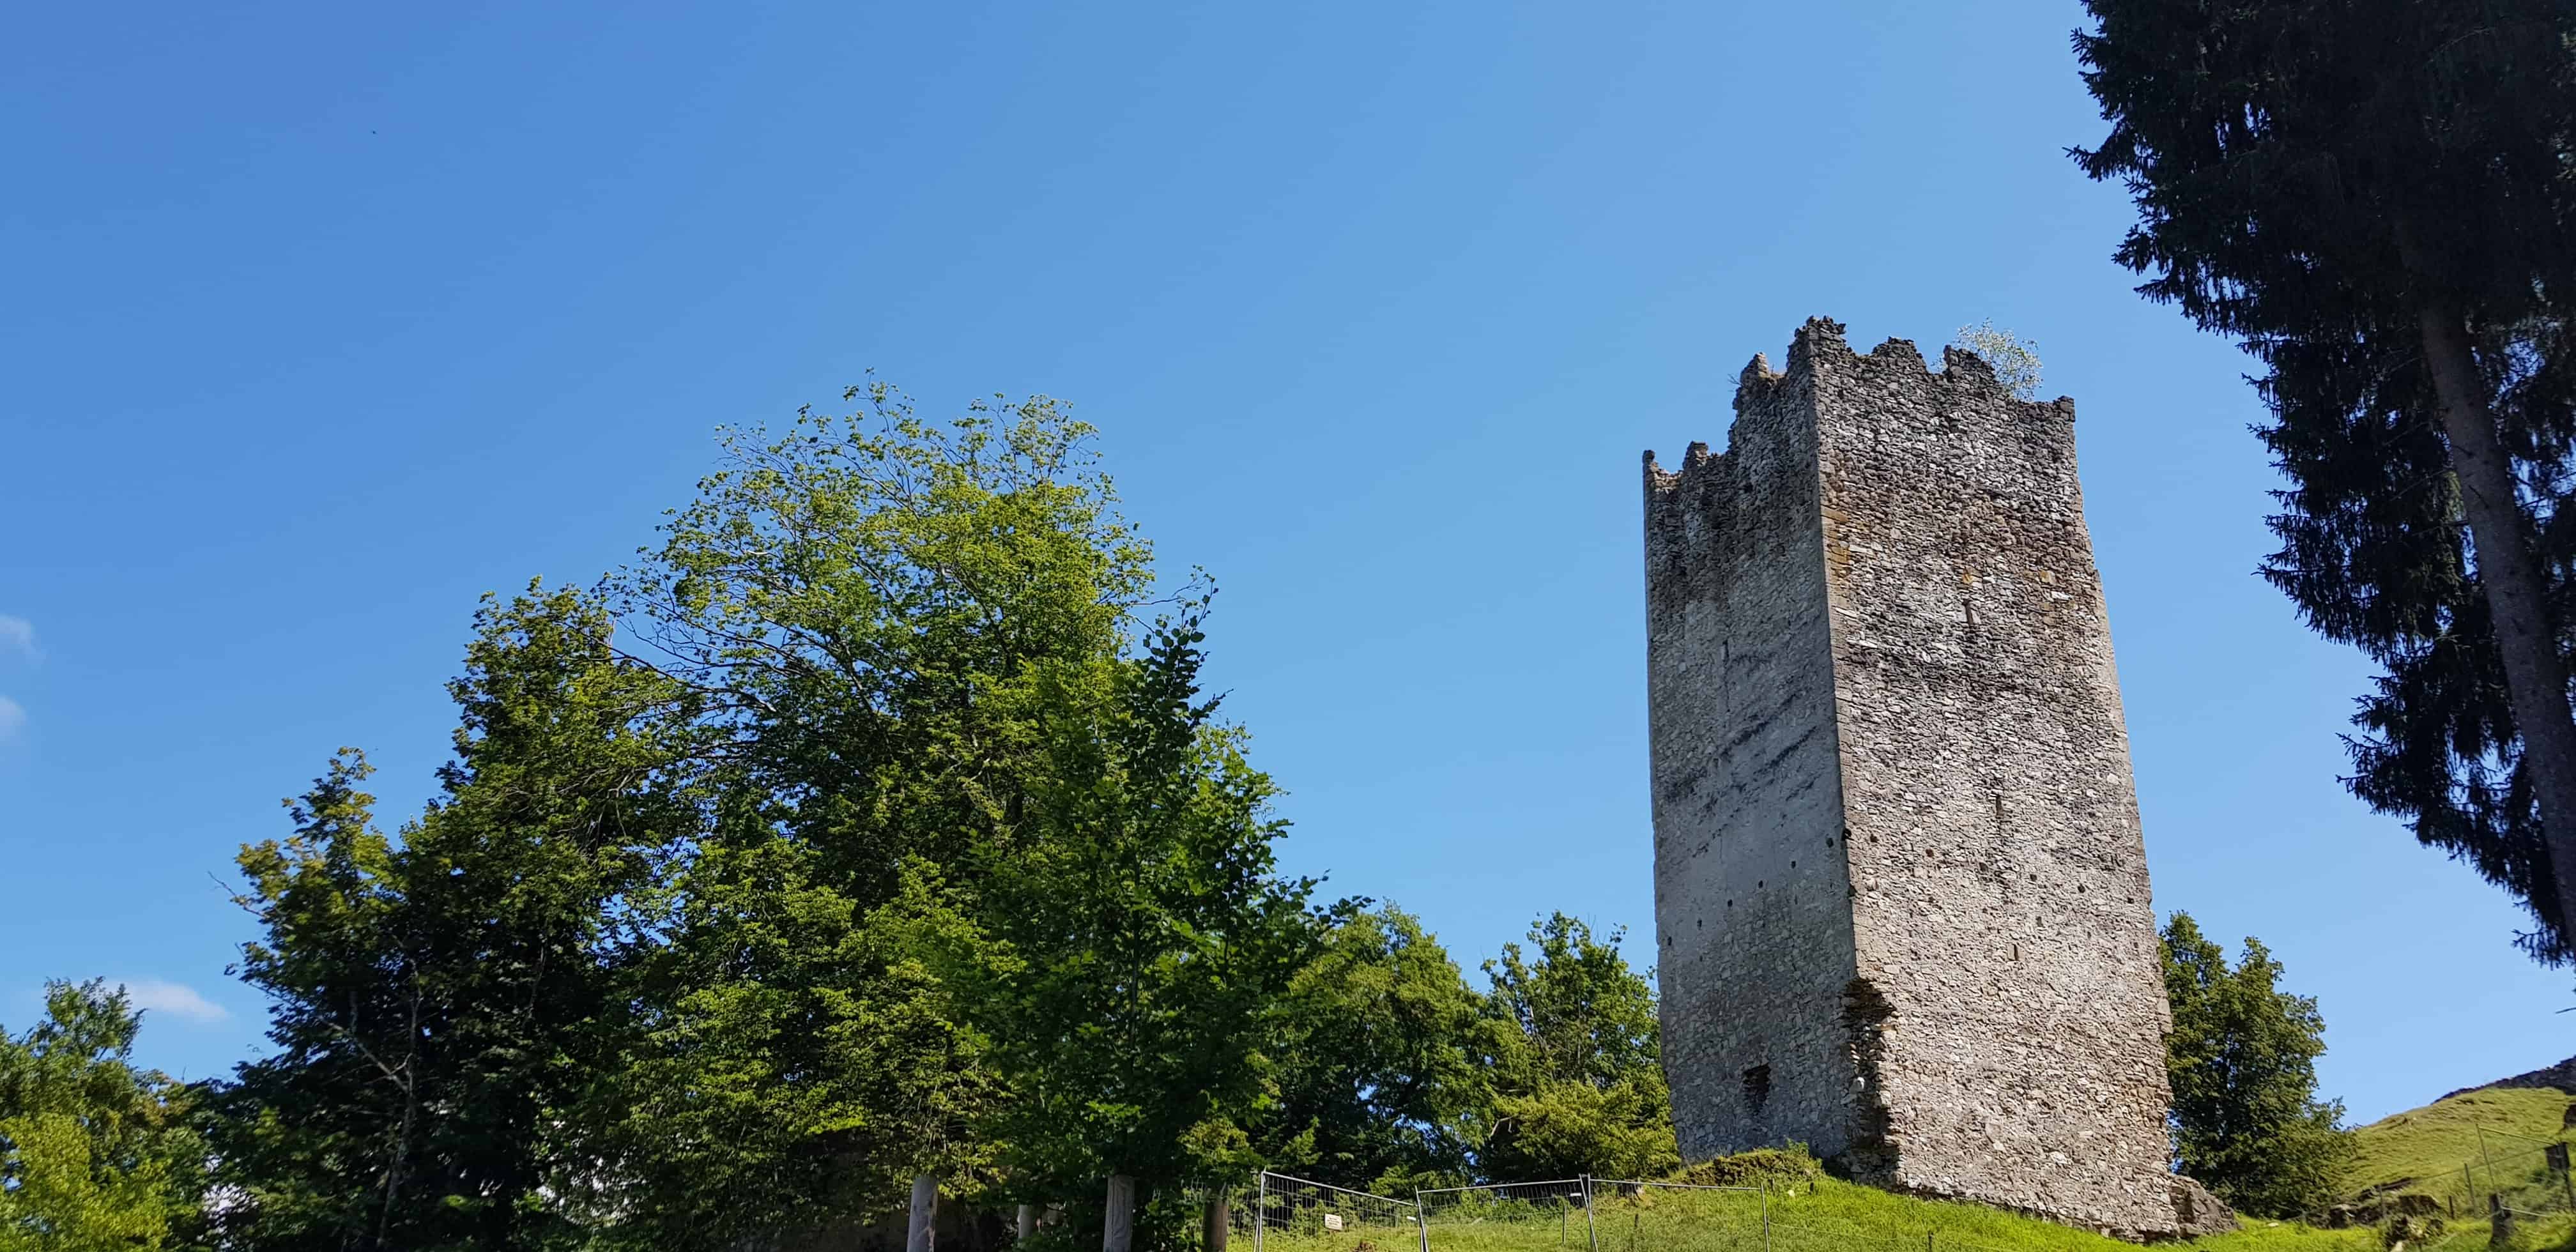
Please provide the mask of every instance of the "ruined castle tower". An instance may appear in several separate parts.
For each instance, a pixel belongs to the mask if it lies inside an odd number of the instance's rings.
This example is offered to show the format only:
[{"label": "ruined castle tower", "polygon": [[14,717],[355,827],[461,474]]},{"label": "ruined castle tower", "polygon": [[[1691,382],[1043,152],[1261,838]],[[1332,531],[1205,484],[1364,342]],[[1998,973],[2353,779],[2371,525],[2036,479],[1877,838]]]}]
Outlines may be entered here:
[{"label": "ruined castle tower", "polygon": [[2032,404],[2009,397],[1980,358],[1952,350],[1937,374],[1902,340],[1856,355],[1838,324],[1818,318],[1799,330],[1782,374],[1757,357],[1741,377],[1727,452],[1694,443],[1677,473],[1645,461],[1650,713],[1663,1052],[1683,1154],[1693,1159],[1796,1139],[1877,1185],[1989,1203],[2134,1236],[2171,1233],[2178,1223],[2166,1167],[2164,1038],[2169,1019],[2108,625],[2077,484],[2071,401]]}]

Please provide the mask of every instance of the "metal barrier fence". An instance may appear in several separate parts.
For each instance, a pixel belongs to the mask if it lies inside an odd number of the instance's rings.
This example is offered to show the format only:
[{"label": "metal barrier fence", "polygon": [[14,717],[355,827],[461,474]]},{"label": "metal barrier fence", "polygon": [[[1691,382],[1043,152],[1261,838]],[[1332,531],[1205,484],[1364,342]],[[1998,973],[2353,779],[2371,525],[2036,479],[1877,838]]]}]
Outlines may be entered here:
[{"label": "metal barrier fence", "polygon": [[1591,1248],[1597,1235],[1585,1179],[1572,1179],[1422,1190],[1416,1192],[1421,1247],[1426,1252],[1437,1242],[1445,1248],[1451,1246],[1522,1250]]},{"label": "metal barrier fence", "polygon": [[1398,1252],[1401,1245],[1416,1242],[1420,1225],[1416,1204],[1412,1202],[1266,1171],[1258,1175],[1249,1203],[1232,1223],[1232,1236],[1249,1235],[1254,1252]]},{"label": "metal barrier fence", "polygon": [[2576,1177],[2570,1170],[2570,1144],[2564,1136],[2557,1140],[2535,1139],[2492,1128],[2474,1127],[2479,1148],[2478,1158],[2463,1165],[2457,1179],[2426,1180],[2425,1189],[2440,1199],[2446,1214],[2455,1218],[2483,1217],[2508,1223],[2576,1212]]},{"label": "metal barrier fence", "polygon": [[1771,1247],[1770,1196],[1763,1187],[1730,1187],[1579,1177],[1570,1179],[1423,1190],[1417,1194],[1420,1252],[1659,1252],[1666,1248],[1690,1252],[1758,1252]]},{"label": "metal barrier fence", "polygon": [[1771,1193],[1768,1187],[1708,1186],[1628,1180],[1589,1180],[1601,1252],[1662,1252],[1668,1248],[1688,1252],[1770,1252],[1786,1231],[1775,1226]]}]

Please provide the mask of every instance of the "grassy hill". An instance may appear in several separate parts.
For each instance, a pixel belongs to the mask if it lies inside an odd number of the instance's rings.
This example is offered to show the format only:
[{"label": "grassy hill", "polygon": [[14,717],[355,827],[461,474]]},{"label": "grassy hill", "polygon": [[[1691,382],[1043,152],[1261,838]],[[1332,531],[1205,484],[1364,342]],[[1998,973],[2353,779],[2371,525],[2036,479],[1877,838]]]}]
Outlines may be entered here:
[{"label": "grassy hill", "polygon": [[[1560,1198],[1435,1209],[1427,1231],[1427,1252],[1588,1252],[1596,1238],[1600,1252],[2136,1252],[2136,1245],[1987,1207],[1901,1196],[1802,1172],[1793,1166],[1771,1192],[1648,1189],[1642,1197],[1597,1196],[1591,1232],[1579,1208]],[[2357,1157],[2344,1182],[2347,1195],[2426,1194],[2444,1206],[2436,1231],[2408,1241],[2404,1252],[2481,1252],[2491,1246],[2485,1196],[2501,1191],[2510,1206],[2529,1212],[2510,1247],[2525,1252],[2576,1252],[2576,1219],[2563,1182],[2543,1165],[2545,1144],[2570,1138],[2560,1127],[2575,1094],[2545,1087],[2495,1087],[2462,1092],[2357,1129]],[[2159,1246],[2203,1252],[2385,1252],[2383,1229],[2367,1224],[2336,1230],[2248,1217],[2236,1233]],[[1261,1252],[1416,1252],[1425,1235],[1409,1222],[1325,1231],[1318,1212],[1313,1226],[1268,1234]],[[1234,1252],[1252,1252],[1249,1240],[1240,1237]]]},{"label": "grassy hill", "polygon": [[2492,1162],[2508,1187],[2526,1170],[2517,1170],[2545,1144],[2562,1138],[2562,1120],[2574,1097],[2555,1089],[2488,1088],[2457,1093],[2424,1107],[2386,1117],[2356,1130],[2358,1156],[2346,1179],[2346,1190],[2356,1193],[2375,1188],[2453,1198],[2473,1181],[2481,1192],[2489,1188],[2486,1168]]},{"label": "grassy hill", "polygon": [[[1642,1201],[1605,1198],[1596,1204],[1600,1252],[1772,1252],[2136,1252],[2136,1245],[2056,1224],[1976,1205],[1912,1198],[1827,1178],[1799,1184],[1793,1193],[1771,1195],[1769,1241],[1765,1244],[1757,1197],[1647,1197]],[[2207,1252],[2384,1252],[2382,1230],[2367,1225],[2336,1230],[2249,1218],[2238,1232],[2159,1247]],[[1430,1252],[1585,1252],[1587,1243],[1579,1216],[1567,1231],[1550,1218],[1518,1231],[1508,1222],[1431,1224]],[[2409,1244],[2408,1252],[2480,1252],[2490,1244],[2490,1228],[2482,1218],[2444,1222],[2441,1234]],[[2512,1246],[2531,1252],[2569,1252],[2576,1247],[2576,1225],[2564,1214],[2527,1222]],[[1412,1238],[1377,1241],[1373,1252],[1411,1252]],[[1353,1248],[1282,1246],[1263,1252],[1353,1252]]]},{"label": "grassy hill", "polygon": [[[2485,1195],[2501,1190],[2514,1208],[2549,1211],[2547,1216],[2526,1219],[2512,1246],[2534,1252],[2576,1252],[2576,1221],[2562,1182],[2545,1168],[2544,1145],[2576,1137],[2561,1129],[2575,1095],[2552,1087],[2493,1087],[2455,1093],[2424,1107],[2386,1117],[2356,1130],[2357,1155],[2342,1188],[2347,1195],[2409,1193],[2431,1196],[2446,1205],[2441,1233],[2409,1244],[2409,1252],[2475,1252],[2489,1245]],[[1822,1252],[1828,1248],[1927,1249],[1975,1252],[2116,1252],[2130,1245],[2038,1220],[1974,1206],[1913,1199],[1822,1178],[1774,1209],[1772,1252]],[[2171,1245],[2213,1252],[2382,1252],[2382,1232],[2371,1225],[2336,1230],[2249,1218],[2238,1232]],[[1638,1246],[1634,1252],[1706,1245],[1713,1250],[1729,1245],[1682,1239]],[[1604,1237],[1601,1252],[1632,1252],[1626,1243]],[[1515,1252],[1498,1248],[1458,1248],[1454,1252]],[[2542,1071],[2525,1079],[2545,1079],[2555,1071]]]},{"label": "grassy hill", "polygon": [[[1428,1252],[1587,1252],[1596,1236],[1600,1252],[2063,1252],[2137,1252],[2137,1246],[2088,1232],[1977,1205],[1920,1199],[1826,1178],[1811,1178],[1770,1194],[1649,1191],[1641,1197],[1596,1196],[1595,1231],[1588,1233],[1579,1206],[1508,1204],[1435,1210],[1427,1232]],[[2299,1224],[2249,1220],[2239,1232],[2159,1247],[2207,1252],[2384,1252],[2381,1231],[2367,1226],[2328,1231]],[[1415,1252],[1423,1235],[1407,1222],[1326,1231],[1318,1220],[1296,1231],[1268,1231],[1262,1252]],[[2482,1219],[2448,1223],[2442,1236],[2410,1245],[2408,1252],[2476,1252],[2489,1246],[2489,1229]],[[2559,1220],[2533,1224],[2515,1245],[2529,1252],[2568,1252],[2576,1229]],[[1233,1252],[1251,1252],[1248,1238],[1239,1235]]]}]

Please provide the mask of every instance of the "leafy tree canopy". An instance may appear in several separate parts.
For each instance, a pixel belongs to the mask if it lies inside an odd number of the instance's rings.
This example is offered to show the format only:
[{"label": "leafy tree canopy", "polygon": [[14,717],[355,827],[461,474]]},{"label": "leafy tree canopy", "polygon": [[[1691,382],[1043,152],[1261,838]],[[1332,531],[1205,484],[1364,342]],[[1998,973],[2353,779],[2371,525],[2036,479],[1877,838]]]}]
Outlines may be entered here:
[{"label": "leafy tree canopy", "polygon": [[1492,1100],[1486,1075],[1477,1063],[1493,1024],[1447,951],[1414,915],[1386,905],[1347,916],[1323,937],[1321,950],[1296,976],[1282,1005],[1275,1080],[1279,1095],[1257,1144],[1274,1168],[1317,1178],[1372,1180],[1371,1189],[1394,1195],[1416,1186],[1457,1185],[1468,1180],[1475,1127]]},{"label": "leafy tree canopy", "polygon": [[1622,931],[1601,939],[1583,922],[1558,913],[1535,923],[1527,937],[1535,952],[1513,942],[1484,967],[1492,985],[1485,1002],[1489,1021],[1496,1027],[1486,1038],[1494,1100],[1479,1156],[1480,1170],[1490,1178],[1556,1178],[1581,1174],[1629,1178],[1651,1177],[1679,1167],[1666,1082],[1660,1066],[1657,1006],[1647,978],[1632,970],[1619,950]]},{"label": "leafy tree canopy", "polygon": [[14,1037],[0,1030],[0,1252],[130,1252],[168,1247],[198,1226],[204,1149],[190,1123],[191,1096],[158,1072],[135,1069],[129,1057],[142,1018],[123,991],[94,982],[47,984],[47,1018]]},{"label": "leafy tree canopy", "polygon": [[2249,937],[2235,966],[2187,913],[2176,912],[2163,930],[2161,948],[2173,1026],[2167,1045],[2173,1108],[2169,1123],[2178,1167],[2237,1209],[2264,1216],[2291,1217],[2315,1211],[2331,1198],[2335,1177],[2353,1151],[2349,1132],[2341,1128],[2342,1104],[2316,1099],[2315,1059],[2324,1053],[2323,1022],[2314,999],[2278,990],[2281,968],[2261,943]]}]

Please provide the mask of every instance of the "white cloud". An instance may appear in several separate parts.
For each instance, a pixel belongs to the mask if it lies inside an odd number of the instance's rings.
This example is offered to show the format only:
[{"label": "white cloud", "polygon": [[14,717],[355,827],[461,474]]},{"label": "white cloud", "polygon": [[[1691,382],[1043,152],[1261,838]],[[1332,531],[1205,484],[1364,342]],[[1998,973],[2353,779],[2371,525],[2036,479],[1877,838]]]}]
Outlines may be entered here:
[{"label": "white cloud", "polygon": [[39,655],[32,623],[24,618],[0,613],[0,648],[13,650],[31,659]]},{"label": "white cloud", "polygon": [[226,1009],[207,1000],[195,990],[185,985],[152,979],[138,979],[124,982],[123,986],[135,1008],[154,1011],[192,1022],[213,1023],[229,1020],[230,1014]]},{"label": "white cloud", "polygon": [[27,721],[23,707],[4,695],[0,695],[0,744],[14,740]]}]

